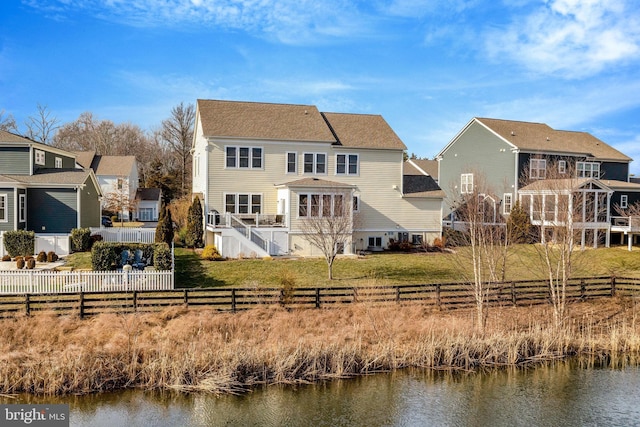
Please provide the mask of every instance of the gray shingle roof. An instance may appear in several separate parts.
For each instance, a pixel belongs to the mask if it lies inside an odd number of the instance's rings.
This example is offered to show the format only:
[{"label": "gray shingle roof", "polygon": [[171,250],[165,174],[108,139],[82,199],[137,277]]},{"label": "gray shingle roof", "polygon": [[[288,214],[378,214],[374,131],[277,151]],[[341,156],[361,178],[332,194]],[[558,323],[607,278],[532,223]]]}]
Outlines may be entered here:
[{"label": "gray shingle roof", "polygon": [[138,188],[136,195],[136,199],[139,200],[156,201],[160,199],[161,195],[161,188]]},{"label": "gray shingle roof", "polygon": [[432,177],[423,174],[417,175],[409,175],[405,174],[403,177],[403,193],[404,197],[445,197],[445,193],[441,189]]},{"label": "gray shingle roof", "polygon": [[590,134],[583,132],[556,130],[543,123],[536,123],[486,118],[475,118],[480,122],[520,149],[533,152],[554,153],[571,153],[580,154],[602,160],[632,161],[629,157]]},{"label": "gray shingle roof", "polygon": [[79,185],[84,184],[91,173],[91,170],[75,169],[40,169],[35,175],[2,175],[5,177],[15,182],[30,184],[41,184],[64,185]]}]

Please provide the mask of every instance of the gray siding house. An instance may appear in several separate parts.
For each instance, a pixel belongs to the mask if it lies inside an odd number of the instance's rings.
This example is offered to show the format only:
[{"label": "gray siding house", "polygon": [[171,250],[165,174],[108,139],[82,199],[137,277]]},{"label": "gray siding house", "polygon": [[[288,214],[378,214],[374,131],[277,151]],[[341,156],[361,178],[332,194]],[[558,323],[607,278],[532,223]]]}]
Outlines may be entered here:
[{"label": "gray siding house", "polygon": [[[443,212],[446,219],[450,220],[455,207],[455,202],[462,195],[479,191],[489,194],[496,203],[495,209],[502,215],[508,215],[515,202],[520,201],[523,205],[548,191],[553,185],[548,178],[580,180],[580,185],[571,184],[571,191],[587,191],[581,185],[588,180],[589,191],[602,197],[598,218],[586,218],[584,224],[592,222],[598,225],[588,224],[587,228],[593,226],[593,243],[604,240],[608,246],[611,231],[627,234],[628,230],[617,229],[616,224],[621,218],[616,208],[629,206],[640,199],[640,185],[629,181],[629,164],[632,159],[589,133],[553,129],[546,124],[486,118],[473,118],[438,154],[439,170],[438,183],[447,195]],[[531,217],[534,224],[536,220],[532,207]]]},{"label": "gray siding house", "polygon": [[100,226],[100,199],[102,195],[96,177],[90,169],[80,169],[76,167],[76,159],[73,153],[33,141],[15,134],[0,130],[0,232],[20,229],[31,230],[37,233],[66,234],[74,228]]}]

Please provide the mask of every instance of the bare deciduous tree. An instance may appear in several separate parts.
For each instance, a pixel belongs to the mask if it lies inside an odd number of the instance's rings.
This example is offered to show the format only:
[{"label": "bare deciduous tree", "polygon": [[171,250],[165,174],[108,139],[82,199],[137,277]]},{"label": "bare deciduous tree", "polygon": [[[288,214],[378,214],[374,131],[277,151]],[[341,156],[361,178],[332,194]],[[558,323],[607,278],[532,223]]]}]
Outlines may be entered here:
[{"label": "bare deciduous tree", "polygon": [[137,206],[137,201],[134,194],[131,194],[130,187],[128,181],[125,177],[117,178],[117,184],[108,192],[103,195],[103,209],[112,212],[116,212],[120,214],[121,224],[128,218],[129,213],[135,211]]},{"label": "bare deciduous tree", "polygon": [[17,124],[12,114],[6,114],[4,109],[0,111],[0,130],[2,130],[14,133],[18,131]]},{"label": "bare deciduous tree", "polygon": [[[456,257],[461,266],[460,270],[465,280],[469,284],[476,306],[476,325],[480,332],[484,330],[488,313],[489,292],[493,283],[504,281],[506,272],[506,261],[510,244],[508,229],[504,218],[500,213],[501,202],[490,190],[485,183],[482,174],[475,172],[473,184],[468,183],[453,203],[456,220],[463,240],[459,242],[468,246],[468,250],[460,250],[456,252]],[[467,268],[471,263],[471,270]]]},{"label": "bare deciduous tree", "polygon": [[600,188],[597,182],[592,179],[578,177],[574,165],[565,163],[559,168],[556,161],[545,161],[546,172],[543,180],[530,180],[531,175],[525,170],[523,180],[530,182],[520,189],[520,199],[523,209],[530,213],[532,228],[536,230],[539,243],[534,246],[538,252],[539,266],[544,273],[548,282],[550,299],[553,306],[554,326],[561,328],[566,317],[567,285],[575,270],[581,252],[575,248],[582,248],[588,243],[597,243],[600,233],[608,227],[606,212],[608,208],[607,191]]},{"label": "bare deciduous tree", "polygon": [[52,143],[53,138],[58,127],[59,120],[54,116],[52,114],[48,107],[38,104],[37,107],[37,112],[35,116],[29,116],[25,123],[26,129],[25,136],[33,140],[46,144]]},{"label": "bare deciduous tree", "polygon": [[304,196],[302,200],[307,206],[300,206],[300,227],[304,239],[312,245],[321,250],[327,264],[329,280],[333,280],[333,265],[337,255],[350,243],[355,221],[352,210],[351,193],[343,190],[333,190],[326,192],[321,192]]},{"label": "bare deciduous tree", "polygon": [[163,140],[171,149],[173,155],[178,159],[180,166],[180,181],[181,197],[190,191],[191,163],[191,151],[195,121],[195,107],[191,104],[180,103],[171,110],[171,116],[162,122],[161,136]]}]

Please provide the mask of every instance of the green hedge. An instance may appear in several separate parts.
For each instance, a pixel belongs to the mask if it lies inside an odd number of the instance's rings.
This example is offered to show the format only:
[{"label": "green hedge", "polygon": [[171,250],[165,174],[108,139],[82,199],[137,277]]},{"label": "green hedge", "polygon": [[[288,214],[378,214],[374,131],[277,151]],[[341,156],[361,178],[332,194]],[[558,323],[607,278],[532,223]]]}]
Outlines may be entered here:
[{"label": "green hedge", "polygon": [[17,256],[28,256],[34,254],[35,240],[35,234],[33,231],[18,230],[5,232],[3,236],[4,246],[9,255],[13,258]]},{"label": "green hedge", "polygon": [[128,243],[106,242],[99,241],[94,243],[91,251],[92,257],[92,268],[96,271],[106,271],[116,269],[121,267],[122,252],[126,250],[133,252],[139,249],[143,251],[143,256],[147,262],[147,266],[152,265],[158,270],[171,270],[171,251],[166,243],[155,243],[151,244],[139,243]]},{"label": "green hedge", "polygon": [[84,252],[89,251],[90,248],[91,232],[90,228],[75,228],[71,230],[71,236],[72,252]]}]

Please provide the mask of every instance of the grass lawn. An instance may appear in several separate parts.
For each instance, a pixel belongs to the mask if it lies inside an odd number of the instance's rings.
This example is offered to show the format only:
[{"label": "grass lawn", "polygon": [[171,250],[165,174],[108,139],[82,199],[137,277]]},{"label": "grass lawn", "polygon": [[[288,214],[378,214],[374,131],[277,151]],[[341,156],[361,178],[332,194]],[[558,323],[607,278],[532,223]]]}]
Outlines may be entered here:
[{"label": "grass lawn", "polygon": [[142,222],[133,221],[117,222],[117,221],[112,223],[112,228],[121,227],[141,227],[145,224]]},{"label": "grass lawn", "polygon": [[[286,283],[296,287],[365,286],[456,282],[464,280],[464,274],[470,273],[471,261],[468,256],[468,248],[458,248],[456,253],[388,253],[372,254],[361,257],[339,257],[334,264],[334,280],[328,280],[327,266],[323,258],[305,258],[297,259],[281,258],[232,260],[211,262],[202,260],[197,253],[189,249],[176,248],[176,287],[278,287]],[[640,277],[640,249],[628,252],[624,246],[610,248],[590,249],[575,252],[573,277],[583,277],[612,275]],[[543,266],[534,245],[519,245],[513,247],[507,263],[506,280],[520,280],[544,278]],[[66,257],[66,266],[76,268],[91,268],[91,253],[77,253]]]},{"label": "grass lawn", "polygon": [[[334,265],[334,281],[327,280],[327,267],[324,259],[253,259],[220,261],[214,262],[202,261],[196,253],[188,249],[176,248],[176,287],[209,287],[213,286],[236,287],[278,287],[287,282],[296,287],[363,286],[388,285],[418,283],[455,282],[463,280],[465,271],[470,272],[470,260],[467,254],[468,248],[458,248],[456,254],[440,253],[419,253],[415,254],[395,253],[370,254],[363,257],[345,257],[337,259]],[[584,277],[609,275],[640,277],[640,251],[628,252],[624,246],[612,248],[590,249],[575,252],[573,277]],[[544,278],[544,270],[534,245],[520,245],[514,247],[508,259],[506,274],[506,280],[519,280]]]}]

